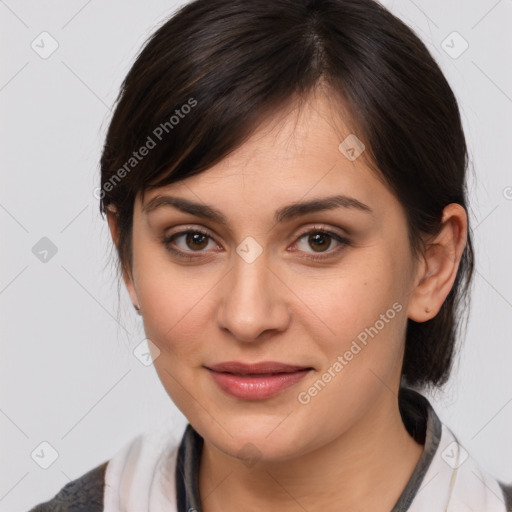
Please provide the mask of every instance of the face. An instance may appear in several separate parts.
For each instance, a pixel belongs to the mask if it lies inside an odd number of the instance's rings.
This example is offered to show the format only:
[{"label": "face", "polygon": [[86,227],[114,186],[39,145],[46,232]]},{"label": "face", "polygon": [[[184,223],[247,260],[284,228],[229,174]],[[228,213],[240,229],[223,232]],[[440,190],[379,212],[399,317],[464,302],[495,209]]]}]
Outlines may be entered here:
[{"label": "face", "polygon": [[[124,279],[133,302],[140,305],[147,338],[153,343],[154,364],[165,390],[197,431],[210,443],[225,453],[236,456],[253,444],[260,458],[282,460],[313,450],[352,430],[379,405],[390,389],[398,389],[407,317],[416,270],[408,240],[405,213],[396,198],[366,166],[362,155],[351,161],[338,147],[351,132],[335,114],[327,98],[318,95],[300,110],[288,109],[263,124],[240,148],[209,170],[175,184],[146,192],[143,205],[140,194],[136,198],[133,225],[133,275]],[[185,212],[161,196],[168,196],[200,204],[221,215],[223,219],[204,216],[199,210]],[[242,368],[226,367],[215,373],[211,368],[225,362],[253,363],[272,362],[292,366],[285,368],[267,366]],[[351,200],[332,202],[330,208],[283,208],[335,196],[345,196]]]}]

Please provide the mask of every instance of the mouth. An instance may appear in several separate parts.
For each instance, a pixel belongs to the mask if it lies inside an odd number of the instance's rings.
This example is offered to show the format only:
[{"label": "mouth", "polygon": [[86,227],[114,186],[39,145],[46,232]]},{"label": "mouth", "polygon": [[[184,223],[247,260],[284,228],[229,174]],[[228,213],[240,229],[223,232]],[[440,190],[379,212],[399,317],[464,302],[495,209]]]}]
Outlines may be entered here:
[{"label": "mouth", "polygon": [[214,381],[222,391],[231,396],[246,400],[261,400],[275,396],[304,378],[314,368],[268,361],[250,364],[232,361],[206,367],[211,375]]}]

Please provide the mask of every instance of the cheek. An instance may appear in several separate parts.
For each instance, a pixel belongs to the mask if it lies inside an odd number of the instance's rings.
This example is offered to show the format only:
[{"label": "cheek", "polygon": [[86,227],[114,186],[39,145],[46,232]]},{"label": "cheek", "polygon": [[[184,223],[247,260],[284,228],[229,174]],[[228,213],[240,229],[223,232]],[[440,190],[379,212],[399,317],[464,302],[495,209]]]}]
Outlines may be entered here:
[{"label": "cheek", "polygon": [[148,305],[144,310],[143,320],[145,334],[159,349],[158,357],[154,361],[154,367],[164,388],[175,404],[184,414],[193,417],[198,414],[197,405],[193,399],[196,373],[201,361],[205,330],[201,320],[210,316],[204,310],[208,300],[207,292],[212,287],[203,281],[192,279],[189,272],[186,277],[168,264],[164,271],[155,265],[146,267],[145,271],[138,283],[138,292],[142,304]]},{"label": "cheek", "polygon": [[149,339],[153,339],[160,349],[171,353],[179,352],[181,357],[188,352],[193,351],[197,344],[198,336],[201,332],[201,319],[208,315],[203,311],[209,301],[205,295],[210,287],[198,283],[194,284],[190,279],[185,281],[169,273],[165,277],[154,279],[145,279],[143,285],[139,289],[141,303],[149,305],[144,309],[143,319],[146,334]]},{"label": "cheek", "polygon": [[355,337],[361,331],[377,322],[382,315],[394,318],[400,306],[392,306],[396,303],[401,304],[402,298],[401,285],[395,270],[397,266],[390,255],[383,255],[381,251],[369,251],[353,264],[343,269],[343,274],[327,282],[322,294],[317,291],[314,302],[314,309],[325,321],[338,336],[346,339]]},{"label": "cheek", "polygon": [[407,318],[402,289],[403,283],[398,270],[402,264],[396,260],[396,253],[375,246],[374,250],[367,250],[364,256],[352,265],[344,268],[343,275],[329,282],[328,289],[323,298],[316,297],[315,310],[328,326],[331,334],[323,337],[322,350],[325,356],[324,365],[320,373],[329,372],[336,375],[329,386],[331,391],[325,394],[324,399],[331,398],[335,400],[351,400],[350,396],[358,396],[365,388],[369,393],[381,380],[386,382],[399,371]]},{"label": "cheek", "polygon": [[341,425],[351,421],[364,411],[365,407],[399,375],[402,355],[406,321],[406,309],[385,265],[369,267],[367,273],[356,272],[353,277],[346,275],[330,288],[325,301],[317,306],[322,318],[334,333],[314,338],[316,349],[323,353],[323,364],[314,377],[297,390],[303,394],[297,397],[300,404],[308,403],[304,411],[308,418],[315,418],[329,410],[332,415],[330,426]]},{"label": "cheek", "polygon": [[190,322],[204,306],[207,292],[211,285],[203,274],[172,264],[166,256],[165,251],[151,243],[141,244],[137,248],[134,267],[134,273],[137,286],[137,294],[143,309],[143,318],[145,330],[147,337],[156,343],[163,352],[173,349],[170,340],[177,344],[181,340],[189,342],[189,347],[194,337],[187,330],[194,322]]}]

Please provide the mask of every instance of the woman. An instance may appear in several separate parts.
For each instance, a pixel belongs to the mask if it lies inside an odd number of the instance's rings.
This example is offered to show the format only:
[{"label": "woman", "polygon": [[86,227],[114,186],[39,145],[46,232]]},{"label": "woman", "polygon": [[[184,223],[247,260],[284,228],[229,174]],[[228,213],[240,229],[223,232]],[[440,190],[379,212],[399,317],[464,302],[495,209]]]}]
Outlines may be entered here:
[{"label": "woman", "polygon": [[190,423],[176,442],[169,431],[155,429],[137,437],[110,459],[66,486],[51,500],[32,509],[107,511],[353,510],[392,511],[512,511],[512,489],[480,469],[419,391],[444,384],[449,377],[458,328],[473,269],[473,251],[467,215],[466,145],[456,100],[440,69],[416,35],[374,0],[286,0],[266,1],[197,0],[185,6],[151,36],[124,81],[106,139],[101,162],[101,211],[106,214],[118,257],[119,269],[136,310],[141,314],[153,362],[163,386]]}]

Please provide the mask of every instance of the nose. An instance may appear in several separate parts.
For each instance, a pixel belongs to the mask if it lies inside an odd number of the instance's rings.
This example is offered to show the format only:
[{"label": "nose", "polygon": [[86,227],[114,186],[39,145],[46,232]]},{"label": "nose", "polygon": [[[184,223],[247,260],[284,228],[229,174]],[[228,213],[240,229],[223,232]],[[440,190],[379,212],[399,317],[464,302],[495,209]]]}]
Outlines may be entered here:
[{"label": "nose", "polygon": [[290,322],[290,310],[288,302],[288,298],[293,295],[274,270],[269,267],[268,260],[263,252],[255,261],[249,263],[236,254],[232,268],[228,273],[220,290],[221,295],[218,313],[218,321],[219,327],[228,330],[235,339],[241,342],[259,342],[285,330]]}]

